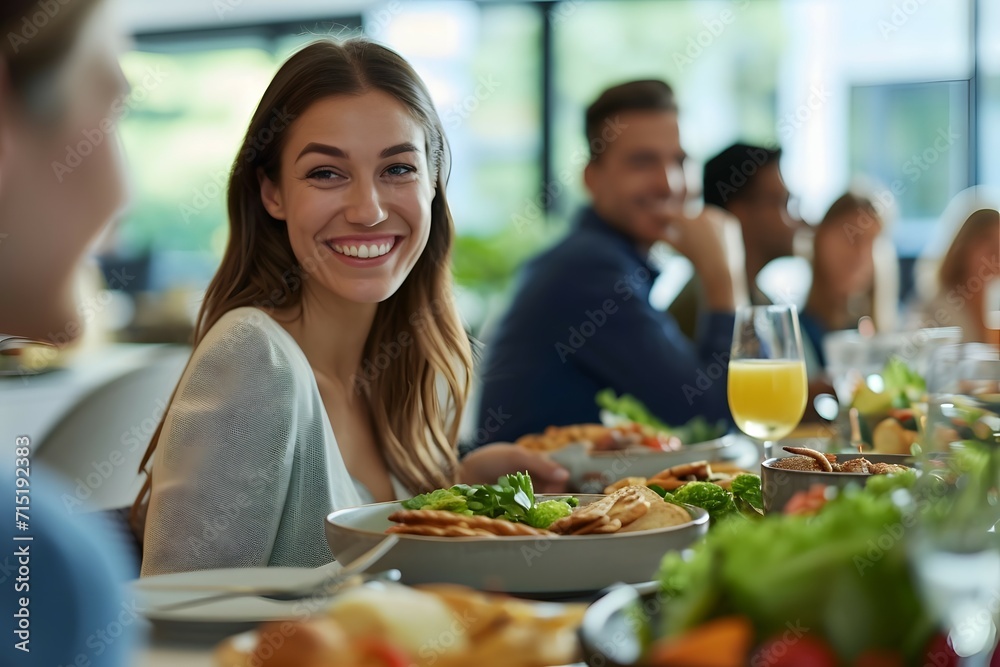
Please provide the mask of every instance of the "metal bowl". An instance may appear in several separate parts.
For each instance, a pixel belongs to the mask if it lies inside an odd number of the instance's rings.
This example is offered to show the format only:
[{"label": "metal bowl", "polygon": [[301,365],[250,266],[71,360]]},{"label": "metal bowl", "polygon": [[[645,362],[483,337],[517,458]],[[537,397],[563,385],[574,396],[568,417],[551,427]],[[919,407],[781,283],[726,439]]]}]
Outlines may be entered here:
[{"label": "metal bowl", "polygon": [[[762,493],[765,513],[781,512],[792,497],[799,491],[804,491],[817,484],[843,488],[851,485],[864,486],[873,475],[858,473],[786,470],[773,467],[778,458],[771,458],[764,461],[761,468]],[[863,453],[838,453],[838,460],[844,461],[862,456],[872,463],[892,463],[914,467],[914,457],[904,455]]]}]

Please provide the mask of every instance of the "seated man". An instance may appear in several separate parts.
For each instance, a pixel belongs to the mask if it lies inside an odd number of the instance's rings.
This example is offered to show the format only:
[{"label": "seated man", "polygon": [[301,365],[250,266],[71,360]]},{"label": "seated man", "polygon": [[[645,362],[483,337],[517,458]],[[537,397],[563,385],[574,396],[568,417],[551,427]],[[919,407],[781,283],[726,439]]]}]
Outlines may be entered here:
[{"label": "seated man", "polygon": [[[779,167],[781,149],[735,143],[705,163],[703,175],[703,195],[705,204],[726,210],[738,220],[742,231],[745,254],[746,281],[752,303],[760,305],[769,303],[768,298],[757,288],[756,279],[761,270],[774,259],[792,255],[796,231],[807,229],[802,222],[795,219],[788,210],[789,192],[782,178]],[[668,309],[685,335],[693,339],[700,312],[704,307],[699,277],[695,276],[684,288]]]},{"label": "seated man", "polygon": [[[662,420],[677,425],[699,415],[712,420],[727,419],[726,372],[734,322],[734,286],[721,239],[722,212],[706,211],[692,219],[683,213],[686,191],[675,99],[669,86],[661,81],[633,81],[606,90],[586,111],[586,129],[591,155],[583,176],[593,204],[583,209],[567,238],[525,265],[513,303],[488,346],[483,370],[476,446],[492,440],[508,440],[555,425],[598,421],[595,393],[605,388],[634,395]],[[651,246],[665,240],[690,259],[702,281],[709,309],[702,322],[697,347],[680,332],[673,318],[649,305],[649,292],[657,273],[647,259]]]}]

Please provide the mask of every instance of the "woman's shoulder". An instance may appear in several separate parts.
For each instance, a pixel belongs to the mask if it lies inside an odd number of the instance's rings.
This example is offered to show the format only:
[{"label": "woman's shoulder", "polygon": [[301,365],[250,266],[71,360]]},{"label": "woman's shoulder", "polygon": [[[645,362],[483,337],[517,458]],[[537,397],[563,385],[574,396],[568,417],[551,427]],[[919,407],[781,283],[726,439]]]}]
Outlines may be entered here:
[{"label": "woman's shoulder", "polygon": [[219,340],[238,345],[253,345],[266,344],[283,349],[297,348],[297,344],[288,332],[272,317],[260,309],[248,306],[235,308],[224,313],[206,333],[201,344],[217,345]]},{"label": "woman's shoulder", "polygon": [[206,334],[206,338],[212,335],[216,335],[234,330],[249,332],[259,332],[263,335],[273,335],[277,330],[284,331],[280,324],[263,310],[250,306],[244,306],[231,309],[222,314]]},{"label": "woman's shoulder", "polygon": [[263,373],[277,373],[300,372],[303,361],[301,352],[291,335],[276,321],[262,310],[251,307],[241,307],[225,312],[208,331],[195,350],[192,359],[192,364],[214,366],[221,365],[232,369],[245,368],[259,377]]}]

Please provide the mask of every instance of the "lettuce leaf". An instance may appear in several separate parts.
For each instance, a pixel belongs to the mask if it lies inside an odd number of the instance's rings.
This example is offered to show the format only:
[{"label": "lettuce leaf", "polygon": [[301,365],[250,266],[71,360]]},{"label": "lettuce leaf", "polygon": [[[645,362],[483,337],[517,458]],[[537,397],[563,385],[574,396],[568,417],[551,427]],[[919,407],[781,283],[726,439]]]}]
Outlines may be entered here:
[{"label": "lettuce leaf", "polygon": [[468,507],[467,500],[460,487],[455,486],[449,489],[438,489],[428,493],[416,496],[402,503],[402,508],[413,510],[421,509],[449,511],[466,515],[474,514]]},{"label": "lettuce leaf", "polygon": [[694,481],[686,484],[674,491],[672,501],[676,503],[695,505],[704,509],[708,512],[712,523],[716,522],[736,512],[736,507],[733,494],[716,484],[704,481]]},{"label": "lettuce leaf", "polygon": [[450,511],[466,515],[483,516],[527,524],[539,528],[546,528],[556,520],[571,513],[578,504],[578,500],[572,497],[548,500],[537,504],[529,474],[518,472],[500,478],[496,484],[470,485],[459,484],[447,489],[440,489],[416,496],[402,503],[404,509],[426,509]]},{"label": "lettuce leaf", "polygon": [[737,501],[742,501],[746,503],[756,510],[763,511],[763,506],[761,484],[761,477],[751,474],[740,474],[733,478],[731,485],[731,490]]}]

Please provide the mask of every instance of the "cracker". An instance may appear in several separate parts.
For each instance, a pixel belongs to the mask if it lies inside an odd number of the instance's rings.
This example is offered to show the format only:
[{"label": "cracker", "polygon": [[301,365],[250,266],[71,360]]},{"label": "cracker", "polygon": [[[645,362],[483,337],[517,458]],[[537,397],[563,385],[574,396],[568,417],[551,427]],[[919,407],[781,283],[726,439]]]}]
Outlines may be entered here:
[{"label": "cracker", "polygon": [[629,493],[620,497],[608,513],[609,518],[617,520],[624,526],[636,520],[648,512],[650,505],[649,501],[645,500],[635,489],[631,489]]},{"label": "cracker", "polygon": [[604,534],[614,533],[622,528],[621,522],[617,519],[611,519],[605,514],[600,520],[596,520],[584,526],[572,534],[577,535]]},{"label": "cracker", "polygon": [[638,486],[645,485],[648,480],[644,477],[626,477],[608,486],[604,490],[604,494],[612,494],[617,491],[625,488],[629,486]]},{"label": "cracker", "polygon": [[495,537],[497,536],[482,529],[473,529],[458,525],[409,524],[400,524],[389,528],[386,532],[390,533],[442,537],[475,537],[479,536],[490,537]]},{"label": "cracker", "polygon": [[[489,534],[499,536],[544,536],[553,534],[548,531],[535,528],[527,525],[504,520],[480,516],[469,516],[441,510],[399,510],[388,516],[390,520],[406,526],[433,526],[441,528],[452,526],[456,526],[471,530],[483,532],[478,534]],[[394,532],[406,532],[395,530],[398,526],[388,529]]]}]

